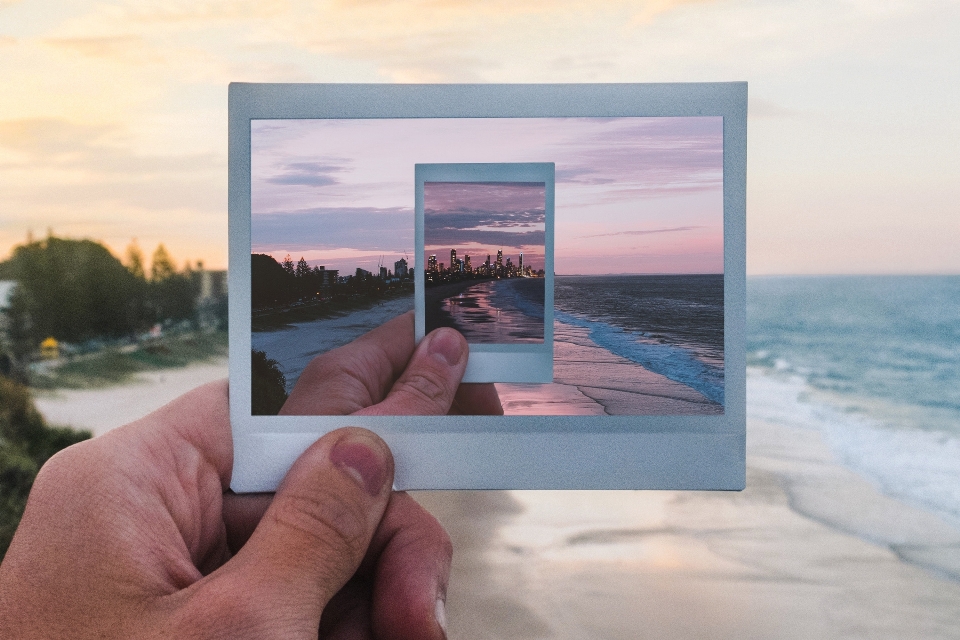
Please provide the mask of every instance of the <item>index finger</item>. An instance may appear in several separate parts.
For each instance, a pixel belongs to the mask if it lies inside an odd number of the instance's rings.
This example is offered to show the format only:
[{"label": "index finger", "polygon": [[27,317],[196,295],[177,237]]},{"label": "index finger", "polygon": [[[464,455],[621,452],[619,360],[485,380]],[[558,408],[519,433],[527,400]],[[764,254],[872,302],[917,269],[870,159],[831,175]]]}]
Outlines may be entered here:
[{"label": "index finger", "polygon": [[304,370],[280,413],[284,415],[347,415],[382,401],[405,368],[414,350],[414,312],[408,312],[391,320],[342,347],[332,350],[313,359]]}]

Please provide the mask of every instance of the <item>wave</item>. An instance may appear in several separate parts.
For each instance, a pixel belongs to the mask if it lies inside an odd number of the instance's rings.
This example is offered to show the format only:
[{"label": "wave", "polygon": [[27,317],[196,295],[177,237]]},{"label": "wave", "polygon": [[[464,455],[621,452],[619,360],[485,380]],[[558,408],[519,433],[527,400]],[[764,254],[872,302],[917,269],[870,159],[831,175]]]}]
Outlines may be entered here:
[{"label": "wave", "polygon": [[653,372],[692,388],[710,400],[722,405],[724,401],[724,373],[722,368],[709,365],[698,359],[688,349],[666,343],[644,342],[642,334],[627,331],[622,328],[555,309],[554,316],[556,321],[589,330],[589,339],[599,346],[619,356],[636,363]]},{"label": "wave", "polygon": [[758,419],[790,427],[812,429],[822,433],[826,442],[841,463],[870,479],[886,494],[937,514],[955,525],[960,525],[960,439],[951,433],[913,428],[895,428],[869,415],[830,403],[825,395],[809,384],[803,377],[784,373],[787,364],[780,362],[770,369],[748,368],[747,405],[748,419]]}]

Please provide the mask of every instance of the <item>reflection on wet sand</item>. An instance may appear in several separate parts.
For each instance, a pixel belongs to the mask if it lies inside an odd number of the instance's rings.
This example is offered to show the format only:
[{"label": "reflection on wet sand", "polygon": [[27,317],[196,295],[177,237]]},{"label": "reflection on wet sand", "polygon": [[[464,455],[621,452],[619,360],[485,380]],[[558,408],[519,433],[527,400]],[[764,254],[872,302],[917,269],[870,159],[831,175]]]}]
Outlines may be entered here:
[{"label": "reflection on wet sand", "polygon": [[543,311],[543,294],[544,280],[540,278],[532,279],[515,278],[506,280],[487,280],[461,288],[451,295],[441,298],[436,295],[428,296],[427,305],[438,305],[435,326],[428,322],[428,331],[439,326],[453,327],[462,333],[470,343],[481,344],[543,343],[544,338]]},{"label": "reflection on wet sand", "polygon": [[648,370],[640,365],[616,355],[592,342],[586,329],[558,322],[554,323],[554,382],[550,384],[510,384],[498,383],[496,387],[506,415],[701,415],[722,413],[723,406],[710,401],[694,389]]}]

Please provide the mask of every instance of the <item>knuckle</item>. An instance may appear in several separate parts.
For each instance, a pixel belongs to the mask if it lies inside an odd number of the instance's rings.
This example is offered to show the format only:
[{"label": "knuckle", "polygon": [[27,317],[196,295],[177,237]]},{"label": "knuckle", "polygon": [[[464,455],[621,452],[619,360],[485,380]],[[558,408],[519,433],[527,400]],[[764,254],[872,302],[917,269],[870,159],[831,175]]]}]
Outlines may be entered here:
[{"label": "knuckle", "polygon": [[397,390],[397,394],[409,399],[414,406],[432,408],[445,411],[452,400],[452,395],[445,380],[440,376],[433,372],[422,371],[411,374]]},{"label": "knuckle", "polygon": [[279,497],[275,502],[274,521],[281,526],[296,531],[303,535],[317,548],[322,550],[325,557],[332,556],[339,559],[360,558],[365,550],[368,526],[365,510],[362,506],[346,497],[328,489],[320,489],[310,493],[301,493]]}]

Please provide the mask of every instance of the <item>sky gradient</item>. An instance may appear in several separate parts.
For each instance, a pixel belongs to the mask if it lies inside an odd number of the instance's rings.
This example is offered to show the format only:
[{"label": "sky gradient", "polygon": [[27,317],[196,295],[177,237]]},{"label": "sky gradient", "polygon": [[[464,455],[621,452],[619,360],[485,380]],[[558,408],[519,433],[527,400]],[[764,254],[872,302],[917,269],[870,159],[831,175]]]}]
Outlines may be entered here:
[{"label": "sky gradient", "polygon": [[450,250],[455,248],[460,259],[468,255],[474,268],[485,262],[487,254],[493,263],[499,250],[503,251],[504,265],[509,257],[514,264],[519,264],[519,255],[523,254],[524,266],[536,271],[544,268],[545,232],[545,183],[484,183],[426,182],[424,186],[424,265],[429,255],[436,254],[441,262],[450,268]]},{"label": "sky gradient", "polygon": [[[561,274],[642,273],[723,273],[722,161],[722,118],[689,117],[685,118],[544,118],[313,120],[257,120],[251,124],[251,165],[252,251],[283,259],[286,255],[347,273],[358,267],[373,271],[382,263],[389,267],[402,255],[413,266],[414,165],[418,163],[555,162],[555,272]],[[471,228],[461,222],[444,226],[448,237],[427,238],[427,246],[438,247],[438,260],[448,262],[452,227]],[[518,216],[525,203],[508,190],[501,204],[485,203]],[[488,228],[475,235],[475,242],[494,241],[498,232]],[[439,188],[440,203],[454,194]],[[520,245],[503,248],[518,255]]]},{"label": "sky gradient", "polygon": [[[653,82],[745,80],[750,82],[747,185],[748,273],[959,273],[960,131],[960,84],[954,81],[960,60],[960,3],[950,0],[844,0],[836,3],[795,0],[569,0],[518,2],[503,0],[320,0],[0,0],[0,259],[29,232],[101,239],[119,253],[135,237],[147,253],[163,241],[178,260],[203,258],[211,266],[226,266],[227,84],[231,81],[280,82]],[[295,166],[287,179],[302,179]]]}]

